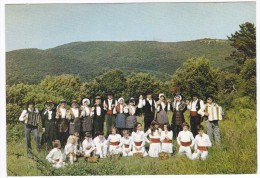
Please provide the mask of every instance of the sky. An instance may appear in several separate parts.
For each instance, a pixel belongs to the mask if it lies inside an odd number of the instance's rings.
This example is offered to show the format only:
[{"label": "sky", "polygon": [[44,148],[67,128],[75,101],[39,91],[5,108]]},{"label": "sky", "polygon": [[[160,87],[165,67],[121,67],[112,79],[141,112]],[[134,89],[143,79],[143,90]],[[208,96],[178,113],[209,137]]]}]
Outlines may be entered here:
[{"label": "sky", "polygon": [[199,2],[187,3],[168,2],[166,3],[158,2],[156,3],[140,3],[86,4],[10,4],[6,4],[5,9],[5,37],[6,51],[27,48],[34,48],[45,49],[55,47],[64,44],[79,41],[152,41],[171,42],[195,40],[204,38],[225,39],[233,33],[239,30],[239,25],[248,22],[256,23],[256,2],[234,2],[212,3]]}]

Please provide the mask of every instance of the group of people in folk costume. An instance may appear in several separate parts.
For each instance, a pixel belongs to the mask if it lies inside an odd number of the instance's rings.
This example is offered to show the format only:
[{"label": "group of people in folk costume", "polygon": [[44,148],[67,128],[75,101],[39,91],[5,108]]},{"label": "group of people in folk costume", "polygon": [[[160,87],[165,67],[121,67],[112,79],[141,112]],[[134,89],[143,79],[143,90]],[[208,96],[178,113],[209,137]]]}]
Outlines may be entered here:
[{"label": "group of people in folk costume", "polygon": [[[40,112],[34,106],[34,102],[27,102],[27,109],[23,111],[19,119],[24,122],[28,157],[31,153],[30,133],[33,132],[35,140],[37,144],[38,151],[42,144],[46,142],[49,148],[55,145],[56,151],[59,146],[57,140],[60,140],[60,147],[66,146],[69,142],[73,142],[71,137],[75,137],[78,144],[77,148],[82,148],[81,140],[86,140],[86,133],[101,146],[94,146],[91,150],[101,157],[105,157],[106,153],[101,150],[106,150],[106,144],[110,154],[111,151],[120,152],[124,155],[130,155],[134,153],[142,153],[142,157],[147,155],[144,146],[145,142],[150,143],[149,156],[153,157],[157,157],[160,152],[166,148],[165,144],[170,143],[168,146],[172,151],[172,139],[179,139],[179,134],[183,132],[183,123],[185,123],[184,112],[190,110],[190,120],[191,132],[194,139],[198,134],[197,126],[201,126],[201,122],[205,119],[207,133],[211,141],[215,141],[216,144],[220,144],[220,134],[218,124],[218,120],[222,120],[222,108],[213,102],[213,96],[207,96],[205,105],[203,99],[199,99],[197,94],[192,94],[192,100],[184,102],[180,94],[175,94],[173,102],[166,101],[163,93],[160,93],[157,101],[152,98],[152,92],[148,91],[145,98],[140,94],[138,105],[135,105],[135,98],[130,98],[128,105],[124,101],[124,97],[117,100],[113,99],[113,95],[111,92],[107,93],[107,98],[102,103],[100,95],[95,97],[95,101],[92,107],[90,105],[90,100],[86,98],[82,100],[82,106],[76,101],[72,101],[71,108],[67,109],[67,103],[63,98],[55,109],[54,102],[50,101],[45,103],[46,110]],[[130,151],[124,153],[123,149],[115,151],[113,147],[118,148],[123,145],[110,145],[116,137],[123,136],[126,131],[133,141],[133,146]],[[144,116],[144,131],[138,130],[137,117],[142,112]],[[38,126],[41,119],[42,123],[43,134],[40,142]],[[171,127],[170,126],[167,112],[171,110],[173,113]],[[120,132],[119,136],[111,135],[109,131],[113,131],[113,128]],[[185,139],[178,142],[181,147],[186,147]],[[103,136],[104,122],[106,122],[106,137]],[[196,145],[191,138],[189,147]],[[161,138],[162,136],[168,137],[162,142]],[[121,139],[115,142],[121,144]],[[173,152],[168,150],[169,154]],[[190,158],[193,156],[186,155]]]}]

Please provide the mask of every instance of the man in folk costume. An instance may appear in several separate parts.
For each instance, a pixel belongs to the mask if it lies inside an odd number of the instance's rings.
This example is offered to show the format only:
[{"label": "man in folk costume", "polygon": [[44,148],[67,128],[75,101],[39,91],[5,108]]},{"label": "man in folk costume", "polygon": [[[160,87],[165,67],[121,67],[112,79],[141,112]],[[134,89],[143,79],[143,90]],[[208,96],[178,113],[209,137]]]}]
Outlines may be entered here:
[{"label": "man in folk costume", "polygon": [[50,101],[48,101],[45,103],[45,107],[48,108],[44,111],[42,119],[42,128],[44,133],[45,131],[45,136],[48,148],[50,149],[52,146],[52,142],[57,139],[57,124],[56,126],[57,121],[56,116],[56,112],[54,108],[54,102]]},{"label": "man in folk costume", "polygon": [[169,109],[170,111],[170,105],[169,103],[165,101],[165,97],[163,93],[160,93],[159,96],[159,100],[155,103],[157,103],[157,109],[156,118],[157,122],[161,125],[159,126],[162,130],[165,124],[168,125],[169,123],[167,112]]},{"label": "man in folk costume", "polygon": [[202,118],[202,112],[203,112],[205,107],[204,104],[203,100],[202,100],[198,98],[198,94],[192,94],[192,101],[189,102],[189,101],[186,102],[187,106],[187,109],[190,110],[190,120],[191,132],[192,132],[194,137],[198,134],[197,129],[197,127],[201,124]]},{"label": "man in folk costume", "polygon": [[154,99],[152,99],[152,93],[153,92],[149,91],[145,93],[147,98],[145,99],[144,100],[142,95],[139,96],[139,99],[138,108],[142,108],[144,115],[144,131],[146,132],[149,128],[151,124],[152,121],[154,120],[155,110],[157,107],[157,105]]},{"label": "man in folk costume", "polygon": [[210,95],[206,97],[206,102],[205,109],[202,113],[202,117],[203,115],[206,121],[205,121],[207,133],[212,143],[214,140],[217,145],[220,145],[221,140],[220,139],[220,134],[218,121],[223,119],[222,118],[223,114],[222,107],[215,103],[213,103],[213,96]]},{"label": "man in folk costume", "polygon": [[140,114],[141,110],[140,108],[139,110],[139,108],[135,106],[135,101],[133,97],[131,97],[129,101],[129,105],[127,106],[128,110],[128,115],[126,119],[126,129],[130,131],[130,133],[132,132],[134,127],[137,122],[137,116]]},{"label": "man in folk costume", "polygon": [[116,120],[115,116],[116,112],[116,108],[115,108],[117,104],[117,102],[114,98],[113,100],[113,93],[109,91],[108,93],[107,91],[107,98],[108,99],[104,100],[103,105],[105,112],[105,118],[107,133],[106,132],[106,136],[107,138],[109,134],[109,130],[110,131],[112,126],[115,126]]},{"label": "man in folk costume", "polygon": [[174,100],[171,106],[171,109],[173,113],[172,120],[172,128],[174,136],[174,138],[177,138],[178,134],[182,129],[182,124],[185,122],[184,113],[187,109],[187,106],[185,102],[183,101],[182,100],[182,96],[180,94],[176,94],[174,98]]},{"label": "man in folk costume", "polygon": [[92,121],[91,107],[89,106],[90,104],[90,100],[87,98],[86,98],[82,100],[81,112],[82,122],[82,133],[80,135],[82,136],[81,140],[85,139],[82,137],[86,135],[85,134],[86,132],[91,133],[92,131],[93,126]]},{"label": "man in folk costume", "polygon": [[56,115],[57,123],[57,131],[58,131],[57,135],[59,140],[60,140],[62,148],[66,144],[69,134],[69,110],[66,109],[67,101],[61,98],[60,103],[57,107]]},{"label": "man in folk costume", "polygon": [[96,96],[95,99],[95,103],[93,107],[92,106],[93,122],[93,134],[91,135],[95,135],[99,132],[102,132],[103,134],[104,124],[105,111],[102,104],[101,103],[101,98],[100,96]]},{"label": "man in folk costume", "polygon": [[80,117],[81,111],[79,107],[80,107],[78,102],[75,100],[73,100],[71,105],[70,112],[70,123],[69,134],[72,135],[76,132],[79,133],[81,133],[81,121]]},{"label": "man in folk costume", "polygon": [[40,139],[39,135],[38,126],[40,119],[41,119],[40,114],[38,109],[33,106],[35,106],[34,102],[30,101],[27,104],[27,109],[23,110],[18,120],[24,123],[26,142],[27,155],[28,157],[32,156],[31,153],[32,148],[31,145],[31,138],[30,133],[33,132],[35,143],[37,144],[37,148],[39,152],[40,146]]}]

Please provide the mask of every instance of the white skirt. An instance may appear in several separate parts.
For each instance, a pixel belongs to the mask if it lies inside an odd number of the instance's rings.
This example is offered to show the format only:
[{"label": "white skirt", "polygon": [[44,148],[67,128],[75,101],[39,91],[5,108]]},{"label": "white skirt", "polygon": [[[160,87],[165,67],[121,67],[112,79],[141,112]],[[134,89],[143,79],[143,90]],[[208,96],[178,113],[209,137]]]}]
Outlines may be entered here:
[{"label": "white skirt", "polygon": [[161,143],[150,143],[149,152],[148,153],[150,157],[159,157],[159,153],[161,152]]},{"label": "white skirt", "polygon": [[162,143],[162,146],[161,151],[164,152],[169,153],[173,153],[173,144],[171,143]]}]

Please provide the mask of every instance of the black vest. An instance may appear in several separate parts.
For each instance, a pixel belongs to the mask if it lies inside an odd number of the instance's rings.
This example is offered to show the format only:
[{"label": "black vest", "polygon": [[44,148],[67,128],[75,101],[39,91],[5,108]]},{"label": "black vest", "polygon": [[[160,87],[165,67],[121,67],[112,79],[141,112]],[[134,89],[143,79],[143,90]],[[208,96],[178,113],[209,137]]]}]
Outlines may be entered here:
[{"label": "black vest", "polygon": [[154,113],[155,111],[155,106],[153,98],[152,100],[152,106],[150,103],[146,98],[145,100],[145,104],[143,108],[144,113]]}]

